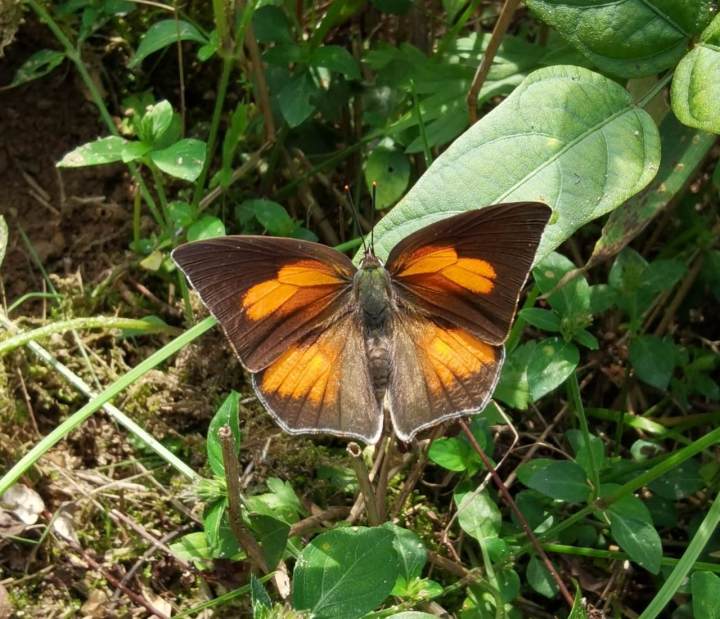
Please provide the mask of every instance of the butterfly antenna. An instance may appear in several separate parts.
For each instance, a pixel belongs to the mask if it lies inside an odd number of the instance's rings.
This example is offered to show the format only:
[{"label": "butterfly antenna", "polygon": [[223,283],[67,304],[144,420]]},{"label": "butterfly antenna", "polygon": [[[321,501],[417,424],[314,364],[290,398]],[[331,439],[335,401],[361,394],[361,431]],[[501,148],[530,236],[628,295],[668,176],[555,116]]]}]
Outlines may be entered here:
[{"label": "butterfly antenna", "polygon": [[371,251],[374,256],[374,220],[376,209],[377,182],[373,180],[372,187],[372,216],[370,236],[370,245]]},{"label": "butterfly antenna", "polygon": [[349,185],[346,184],[344,188],[347,196],[348,201],[350,205],[354,220],[358,230],[359,230],[362,243],[365,253],[368,253],[368,247],[367,247],[360,223],[359,214],[356,208],[351,191]]}]

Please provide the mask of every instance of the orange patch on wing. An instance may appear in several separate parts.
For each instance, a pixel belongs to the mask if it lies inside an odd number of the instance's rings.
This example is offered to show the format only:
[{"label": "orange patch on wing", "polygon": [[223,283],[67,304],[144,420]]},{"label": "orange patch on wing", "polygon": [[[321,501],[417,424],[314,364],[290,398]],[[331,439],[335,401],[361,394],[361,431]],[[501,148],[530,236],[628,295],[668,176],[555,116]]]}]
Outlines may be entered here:
[{"label": "orange patch on wing", "polygon": [[481,259],[462,257],[458,257],[456,250],[450,246],[439,247],[432,246],[423,248],[411,257],[406,268],[399,273],[399,277],[438,273],[451,282],[477,294],[489,294],[494,288],[494,280],[496,276],[496,272],[491,263]]},{"label": "orange patch on wing", "polygon": [[281,309],[296,293],[300,288],[321,286],[338,285],[344,280],[329,266],[317,261],[309,260],[303,260],[282,267],[274,279],[265,281],[253,286],[247,291],[242,300],[242,306],[251,320],[259,320],[268,316]]},{"label": "orange patch on wing", "polygon": [[340,352],[339,348],[333,346],[331,342],[317,342],[305,347],[298,345],[292,347],[265,370],[262,380],[262,387],[264,391],[275,394],[281,397],[296,400],[307,399],[316,404],[323,403],[327,405],[334,403],[337,396],[338,380],[331,380],[337,369],[336,362]]},{"label": "orange patch on wing", "polygon": [[456,328],[444,328],[434,325],[428,328],[423,338],[421,347],[426,356],[426,361],[432,371],[426,373],[426,379],[431,390],[436,393],[451,388],[461,379],[469,378],[479,373],[486,366],[492,364],[495,360],[495,352],[492,346],[485,343],[463,330]]}]

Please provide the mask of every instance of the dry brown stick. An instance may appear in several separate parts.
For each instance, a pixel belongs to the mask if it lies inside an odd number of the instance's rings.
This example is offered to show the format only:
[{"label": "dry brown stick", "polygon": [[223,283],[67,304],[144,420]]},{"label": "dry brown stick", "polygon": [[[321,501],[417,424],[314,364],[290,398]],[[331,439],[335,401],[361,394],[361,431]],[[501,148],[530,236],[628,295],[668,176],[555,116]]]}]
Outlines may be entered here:
[{"label": "dry brown stick", "polygon": [[346,506],[335,506],[327,509],[319,513],[299,521],[292,525],[288,536],[291,537],[303,535],[317,528],[321,527],[323,522],[328,521],[335,521],[347,517],[351,509]]},{"label": "dry brown stick", "polygon": [[490,473],[501,495],[521,525],[530,542],[550,573],[557,585],[567,604],[572,608],[574,604],[574,597],[570,592],[534,534],[527,521],[512,497],[486,454],[478,442],[464,419],[460,419],[459,422],[472,447],[480,457],[485,467]]},{"label": "dry brown stick", "polygon": [[[359,492],[346,520],[350,525],[357,521],[364,507],[364,495]],[[375,456],[372,468],[369,473],[369,478],[371,482],[375,480],[382,464],[384,451],[375,449]]]},{"label": "dry brown stick", "polygon": [[361,493],[364,499],[368,519],[368,523],[372,526],[377,526],[382,522],[379,516],[377,505],[375,492],[369,477],[368,471],[362,456],[362,448],[355,442],[350,442],[346,449],[351,458],[351,464],[356,475]]},{"label": "dry brown stick", "polygon": [[704,253],[699,253],[695,258],[691,267],[686,276],[683,280],[671,302],[667,307],[662,319],[655,331],[655,336],[661,336],[665,334],[669,328],[680,305],[687,295],[702,269],[704,262]]},{"label": "dry brown stick", "polygon": [[230,426],[224,425],[218,431],[218,437],[221,443],[227,488],[229,517],[230,525],[234,535],[253,565],[265,575],[270,571],[263,555],[262,550],[253,536],[243,523],[240,502],[240,488],[239,484],[240,474],[240,469],[235,447],[235,443]]},{"label": "dry brown stick", "polygon": [[494,58],[502,40],[510,24],[512,18],[521,0],[506,0],[494,28],[489,42],[481,61],[475,74],[467,96],[467,101],[470,123],[473,124],[478,120],[477,107],[477,100],[481,89],[489,73]]},{"label": "dry brown stick", "polygon": [[395,439],[393,435],[389,435],[386,439],[383,444],[384,445],[383,452],[384,453],[382,465],[378,475],[375,494],[376,498],[376,507],[380,523],[387,521],[386,499],[388,484],[391,477],[392,461],[396,450]]},{"label": "dry brown stick", "polygon": [[274,141],[276,136],[276,130],[270,102],[270,97],[269,90],[265,76],[264,67],[252,24],[248,23],[246,27],[245,42],[250,58],[256,90],[257,102],[262,111],[265,127],[265,134],[268,141]]}]

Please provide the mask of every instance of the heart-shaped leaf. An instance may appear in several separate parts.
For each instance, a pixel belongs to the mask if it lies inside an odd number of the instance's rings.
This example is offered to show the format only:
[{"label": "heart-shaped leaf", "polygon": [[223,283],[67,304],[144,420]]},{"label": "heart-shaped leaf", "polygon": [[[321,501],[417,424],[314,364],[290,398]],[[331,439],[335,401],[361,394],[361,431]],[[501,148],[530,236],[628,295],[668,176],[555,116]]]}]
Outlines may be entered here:
[{"label": "heart-shaped leaf", "polygon": [[650,116],[634,104],[629,93],[616,83],[601,75],[580,67],[559,65],[541,69],[530,74],[506,100],[469,129],[443,153],[394,209],[375,228],[376,253],[384,260],[395,244],[414,231],[454,214],[496,203],[528,200],[547,202],[555,212],[541,240],[536,260],[541,259],[587,222],[613,210],[648,184],[657,172],[660,156],[658,130]]}]

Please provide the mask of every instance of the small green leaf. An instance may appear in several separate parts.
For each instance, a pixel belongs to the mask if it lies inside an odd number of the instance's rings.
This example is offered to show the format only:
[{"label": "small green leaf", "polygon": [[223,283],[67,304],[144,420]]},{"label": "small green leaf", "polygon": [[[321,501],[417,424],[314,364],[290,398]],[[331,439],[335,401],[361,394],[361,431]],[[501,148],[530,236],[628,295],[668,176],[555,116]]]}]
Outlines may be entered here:
[{"label": "small green leaf", "polygon": [[332,530],[315,537],[303,550],[298,558],[293,574],[292,587],[293,607],[298,610],[309,610],[316,619],[353,619],[361,617],[381,604],[390,593],[400,572],[398,556],[393,545],[395,535],[386,528],[349,527]]},{"label": "small green leaf", "polygon": [[187,231],[187,237],[188,241],[195,241],[218,237],[226,234],[224,223],[215,216],[205,215],[190,225]]},{"label": "small green leaf", "polygon": [[466,533],[481,543],[498,536],[502,517],[499,509],[486,491],[479,492],[473,491],[454,495],[457,508],[459,525]]},{"label": "small green leaf", "polygon": [[529,324],[537,328],[550,332],[560,332],[560,317],[555,313],[549,310],[545,310],[540,308],[527,308],[520,311],[517,315]]},{"label": "small green leaf", "polygon": [[[591,476],[592,472],[586,443],[583,434],[580,430],[567,430],[566,435],[570,443],[575,454],[575,460],[581,466],[588,476]],[[589,434],[589,440],[590,448],[592,452],[593,462],[597,470],[603,469],[605,459],[605,450],[603,441],[599,437]]]},{"label": "small green leaf", "polygon": [[245,207],[252,209],[258,222],[271,234],[278,236],[290,236],[297,226],[296,222],[292,219],[283,206],[271,200],[259,199],[249,200],[244,203]]},{"label": "small green leaf", "polygon": [[611,534],[620,547],[627,553],[630,559],[654,574],[659,573],[662,554],[662,544],[659,536],[653,525],[649,512],[644,504],[637,498],[633,496],[626,496],[611,505],[608,511],[611,527]]},{"label": "small green leaf", "polygon": [[237,556],[240,552],[239,546],[230,526],[226,499],[220,499],[208,506],[205,510],[203,517],[203,526],[210,550],[213,558],[220,558],[231,559]]},{"label": "small green leaf", "polygon": [[168,204],[167,213],[170,220],[174,226],[181,228],[185,228],[189,226],[193,223],[195,213],[193,207],[188,203],[180,201],[173,201]]},{"label": "small green leaf", "polygon": [[262,583],[252,572],[250,576],[251,598],[251,603],[253,611],[253,617],[256,617],[258,613],[261,609],[270,609],[272,606],[272,601]]},{"label": "small green leaf", "polygon": [[253,29],[258,43],[288,43],[292,42],[291,24],[283,10],[279,6],[266,5],[258,8],[254,11],[252,18]]},{"label": "small green leaf", "polygon": [[250,526],[261,549],[266,562],[271,570],[275,568],[284,555],[290,529],[290,525],[283,521],[264,514],[254,514],[249,516],[250,522]]},{"label": "small green leaf", "polygon": [[717,605],[720,598],[720,579],[717,575],[710,572],[697,571],[692,574],[690,581],[691,586],[693,615],[694,619],[720,619],[720,606]]},{"label": "small green leaf", "polygon": [[572,609],[569,615],[568,614],[568,619],[588,619],[588,615],[583,598],[582,589],[577,585]]},{"label": "small green leaf", "polygon": [[518,477],[524,485],[554,499],[576,503],[581,503],[587,501],[590,490],[584,470],[576,462],[566,461],[561,461],[539,458],[518,467]]},{"label": "small green leaf", "polygon": [[456,438],[448,437],[443,437],[433,441],[428,452],[428,458],[433,462],[444,468],[452,471],[461,472],[469,469],[474,462],[472,449],[467,443]]},{"label": "small green leaf", "polygon": [[664,475],[649,484],[649,488],[658,495],[666,499],[675,501],[686,498],[698,492],[706,485],[700,473],[700,465],[698,461],[694,459],[689,459],[674,468]]},{"label": "small green leaf", "polygon": [[266,482],[269,492],[267,493],[256,495],[247,498],[247,502],[251,511],[267,515],[272,517],[281,519],[288,523],[296,522],[303,510],[299,500],[292,486],[289,482],[283,482],[280,478],[271,477]]},{"label": "small green leaf", "polygon": [[171,104],[166,100],[147,106],[143,114],[139,129],[139,136],[143,142],[153,143],[161,138],[170,127],[173,119],[173,110]]},{"label": "small green leaf", "polygon": [[193,532],[182,537],[176,542],[170,544],[169,547],[175,556],[182,560],[192,562],[200,569],[206,569],[212,557],[212,553],[208,544],[207,538],[204,532]]},{"label": "small green leaf", "polygon": [[206,143],[200,140],[189,138],[179,141],[164,149],[151,152],[150,157],[155,165],[168,175],[188,181],[193,182],[201,175],[206,156]]},{"label": "small green leaf", "polygon": [[313,51],[310,57],[310,64],[315,67],[320,67],[325,68],[333,72],[340,73],[351,79],[360,79],[360,72],[358,64],[354,57],[343,47],[331,45],[323,45]]},{"label": "small green leaf", "polygon": [[127,141],[119,136],[108,136],[85,144],[76,148],[68,153],[57,163],[57,167],[80,167],[106,164],[116,162],[122,160],[122,153]]},{"label": "small green leaf", "polygon": [[4,88],[12,88],[37,79],[49,73],[55,68],[61,64],[65,57],[64,53],[54,50],[45,49],[34,53],[18,68],[12,81]]},{"label": "small green leaf", "polygon": [[555,597],[558,591],[557,584],[543,562],[535,556],[532,556],[527,566],[526,575],[528,583],[536,592],[545,597],[551,599]]},{"label": "small green leaf", "polygon": [[317,91],[309,72],[303,72],[289,78],[283,88],[278,94],[278,101],[281,112],[286,121],[291,128],[297,127],[310,117],[315,110],[315,106],[311,100]]},{"label": "small green leaf", "polygon": [[387,209],[400,199],[407,188],[410,177],[410,164],[407,156],[400,152],[382,147],[378,147],[372,151],[364,166],[364,173],[368,190],[372,193],[373,183],[377,183],[376,193],[377,197],[376,209]]},{"label": "small green leaf", "polygon": [[218,431],[227,424],[230,428],[235,442],[237,453],[240,451],[241,437],[238,414],[239,408],[239,394],[232,390],[218,409],[211,421],[208,428],[206,443],[208,462],[213,473],[219,476],[224,476],[225,473],[221,443],[218,437]]},{"label": "small green leaf", "polygon": [[149,55],[179,41],[193,41],[204,45],[209,41],[197,28],[190,23],[182,20],[166,19],[155,23],[146,31],[142,38],[135,54],[127,65],[131,68],[135,68]]},{"label": "small green leaf", "polygon": [[127,163],[138,160],[145,156],[152,148],[149,144],[141,141],[127,141],[123,147],[121,153],[121,158],[123,163]]},{"label": "small green leaf", "polygon": [[672,342],[664,340],[654,335],[640,335],[631,341],[629,347],[629,359],[637,375],[642,381],[659,389],[663,390],[667,389],[673,374],[676,359],[675,346]]}]

